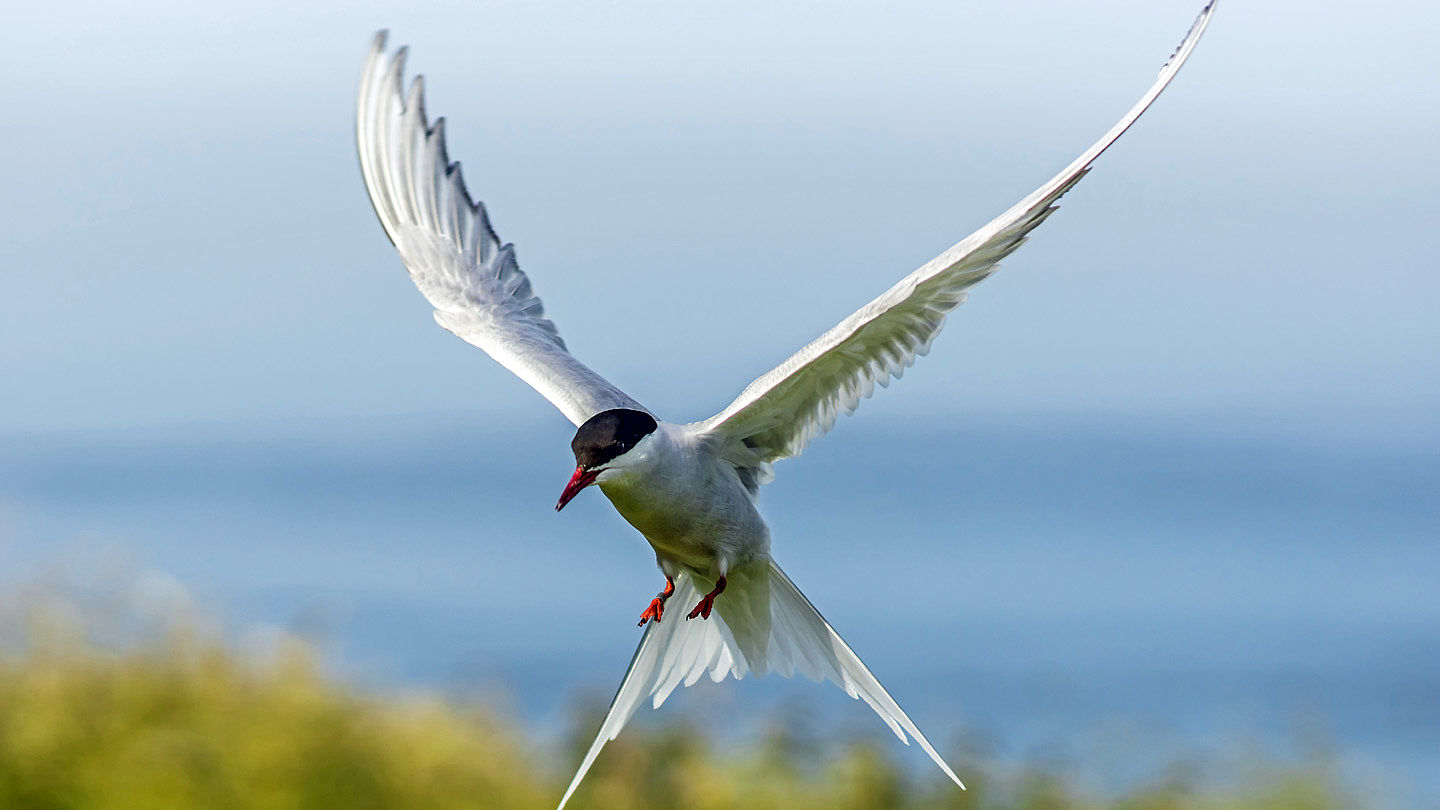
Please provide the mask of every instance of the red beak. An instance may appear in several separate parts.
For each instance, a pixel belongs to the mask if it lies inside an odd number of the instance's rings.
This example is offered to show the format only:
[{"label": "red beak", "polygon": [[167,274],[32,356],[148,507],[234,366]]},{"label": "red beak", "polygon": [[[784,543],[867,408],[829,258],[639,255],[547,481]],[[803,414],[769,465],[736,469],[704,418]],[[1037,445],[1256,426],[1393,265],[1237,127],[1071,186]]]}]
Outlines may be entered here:
[{"label": "red beak", "polygon": [[564,489],[555,508],[558,512],[585,488],[594,483],[601,470],[586,471],[583,467],[578,467]]}]

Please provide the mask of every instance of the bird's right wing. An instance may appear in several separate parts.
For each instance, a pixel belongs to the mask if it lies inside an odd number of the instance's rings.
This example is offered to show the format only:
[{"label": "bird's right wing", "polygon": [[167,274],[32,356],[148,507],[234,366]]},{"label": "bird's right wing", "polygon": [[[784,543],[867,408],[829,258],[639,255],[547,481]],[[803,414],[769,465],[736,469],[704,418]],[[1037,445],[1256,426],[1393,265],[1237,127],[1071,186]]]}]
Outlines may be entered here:
[{"label": "bird's right wing", "polygon": [[374,209],[417,287],[435,309],[434,317],[441,326],[484,351],[542,394],[578,426],[597,413],[614,408],[646,409],[570,355],[516,261],[512,244],[500,244],[482,204],[472,201],[463,181],[459,164],[449,162],[445,145],[443,117],[430,126],[424,111],[422,78],[416,77],[406,95],[403,85],[404,47],[386,60],[386,37],[383,31],[376,36],[364,69],[359,94],[356,135],[361,169]]},{"label": "bird's right wing", "polygon": [[959,778],[860,659],[774,561],[760,558],[733,568],[727,575],[728,584],[710,619],[685,620],[684,613],[714,583],[697,581],[691,573],[681,572],[669,602],[672,607],[663,621],[649,623],[603,722],[557,809],[562,810],[608,741],[615,739],[635,712],[646,701],[657,709],[677,687],[692,685],[707,676],[717,683],[729,676],[739,679],[750,673],[760,677],[772,672],[788,678],[798,673],[814,681],[831,680],[853,698],[864,700],[906,745],[912,737],[949,778],[963,789]]},{"label": "bird's right wing", "polygon": [[728,459],[738,467],[758,470],[757,480],[766,480],[770,462],[799,454],[812,439],[829,431],[841,413],[850,413],[879,385],[884,386],[927,352],[950,312],[966,300],[967,290],[996,271],[1000,261],[1017,249],[1056,208],[1057,201],[1088,172],[1093,162],[1138,119],[1179,71],[1208,24],[1215,2],[1209,1],[1145,95],[1107,133],[1066,168],[1000,216],[914,272],[766,374],[749,384],[726,409],[693,427],[715,439]]}]

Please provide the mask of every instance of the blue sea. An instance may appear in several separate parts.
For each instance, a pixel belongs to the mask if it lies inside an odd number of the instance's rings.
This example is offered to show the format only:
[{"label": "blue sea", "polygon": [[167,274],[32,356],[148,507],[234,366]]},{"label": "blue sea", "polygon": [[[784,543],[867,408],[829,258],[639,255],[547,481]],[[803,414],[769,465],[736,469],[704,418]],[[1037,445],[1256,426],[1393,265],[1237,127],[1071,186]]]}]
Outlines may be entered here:
[{"label": "blue sea", "polygon": [[[1328,762],[1375,807],[1440,806],[1440,445],[1246,429],[1221,419],[1027,418],[954,428],[928,422],[844,423],[799,459],[783,462],[762,496],[777,558],[941,749],[964,763],[1042,764],[1101,794],[1163,777],[1173,761],[1233,775],[1255,760]],[[540,417],[504,428],[456,417],[371,424],[212,426],[142,432],[4,436],[0,461],[0,585],[13,591],[44,585],[191,605],[239,641],[278,627],[314,640],[335,673],[367,690],[429,689],[496,700],[543,737],[571,733],[575,712],[609,699],[640,636],[635,619],[662,582],[646,544],[592,491],[558,515],[551,509],[573,466],[566,423]],[[770,681],[697,686],[674,696],[656,715],[692,713],[737,746],[781,716],[823,733],[885,733],[868,709],[832,687]],[[925,769],[923,755],[896,747],[895,757]]]}]

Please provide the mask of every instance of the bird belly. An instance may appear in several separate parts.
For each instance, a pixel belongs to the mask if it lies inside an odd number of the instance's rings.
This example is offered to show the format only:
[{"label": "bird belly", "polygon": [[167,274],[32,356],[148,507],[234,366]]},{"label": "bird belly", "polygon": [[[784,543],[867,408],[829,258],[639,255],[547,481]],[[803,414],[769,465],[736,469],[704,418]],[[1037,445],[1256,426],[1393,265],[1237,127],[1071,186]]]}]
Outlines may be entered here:
[{"label": "bird belly", "polygon": [[601,485],[601,489],[624,519],[645,537],[661,561],[685,568],[712,579],[731,565],[768,553],[768,530],[749,497],[737,486],[734,493],[720,481],[719,486],[677,489],[653,486],[642,488]]}]

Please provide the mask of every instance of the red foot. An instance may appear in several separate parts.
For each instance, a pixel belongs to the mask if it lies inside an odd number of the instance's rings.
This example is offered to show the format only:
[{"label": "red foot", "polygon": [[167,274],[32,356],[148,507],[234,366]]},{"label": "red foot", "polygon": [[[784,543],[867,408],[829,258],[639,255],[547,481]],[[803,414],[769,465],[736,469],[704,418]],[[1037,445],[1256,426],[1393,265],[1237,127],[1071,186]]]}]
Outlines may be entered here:
[{"label": "red foot", "polygon": [[662,620],[665,603],[674,592],[675,588],[672,578],[667,577],[664,590],[655,597],[639,619],[638,626],[643,626],[652,619],[658,624]]},{"label": "red foot", "polygon": [[641,615],[637,626],[643,626],[652,619],[657,623],[661,622],[663,615],[665,601],[658,596],[653,598],[648,608]]},{"label": "red foot", "polygon": [[724,591],[726,586],[726,578],[722,575],[718,580],[714,589],[703,597],[701,600],[688,615],[686,619],[693,619],[698,616],[704,619],[708,619],[711,615],[716,597]]}]

